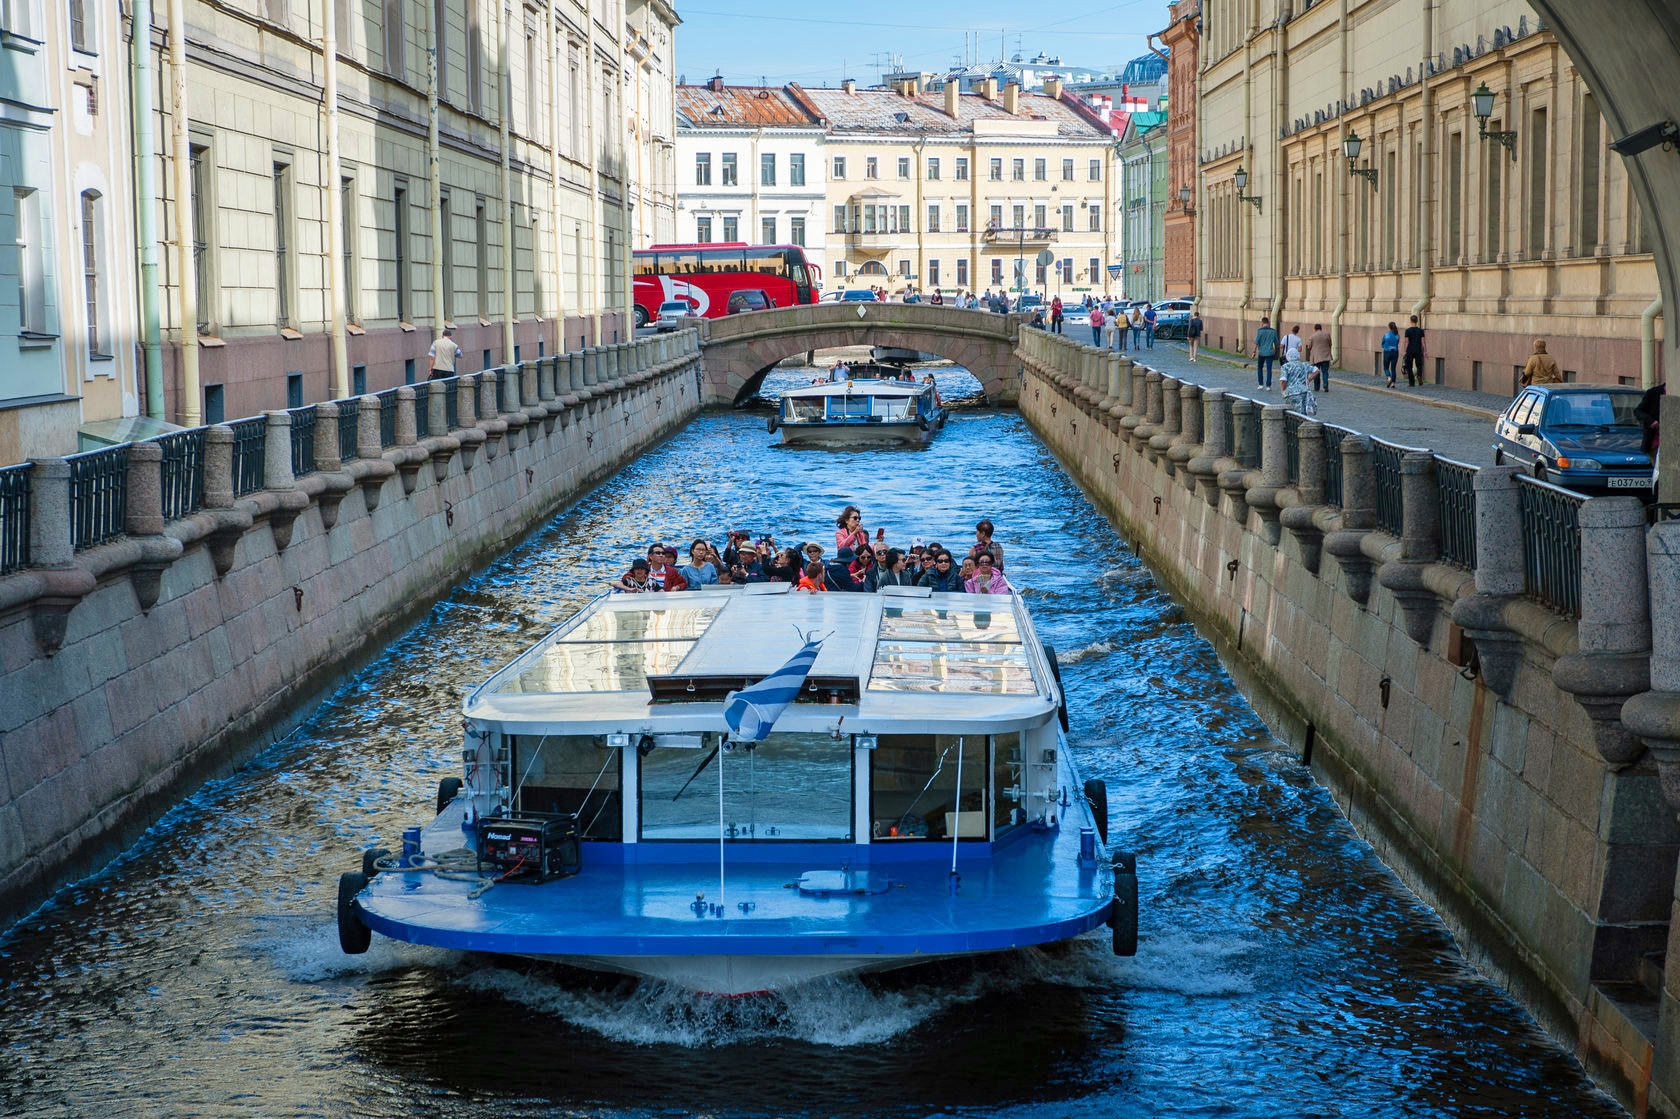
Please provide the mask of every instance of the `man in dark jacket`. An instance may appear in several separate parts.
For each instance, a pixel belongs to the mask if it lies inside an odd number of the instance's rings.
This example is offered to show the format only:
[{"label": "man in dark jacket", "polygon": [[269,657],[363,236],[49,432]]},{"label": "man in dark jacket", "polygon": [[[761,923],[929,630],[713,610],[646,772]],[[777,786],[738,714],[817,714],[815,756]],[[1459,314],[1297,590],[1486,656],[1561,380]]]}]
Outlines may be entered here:
[{"label": "man in dark jacket", "polygon": [[861,592],[867,589],[854,578],[849,568],[855,559],[854,550],[848,547],[841,547],[836,553],[834,559],[824,564],[829,591],[842,591]]}]

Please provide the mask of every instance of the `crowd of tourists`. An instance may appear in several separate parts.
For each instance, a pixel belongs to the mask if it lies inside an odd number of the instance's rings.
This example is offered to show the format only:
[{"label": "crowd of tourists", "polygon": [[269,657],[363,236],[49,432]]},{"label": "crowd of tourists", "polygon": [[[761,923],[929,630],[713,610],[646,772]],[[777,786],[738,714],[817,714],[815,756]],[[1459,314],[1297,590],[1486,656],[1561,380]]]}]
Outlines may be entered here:
[{"label": "crowd of tourists", "polygon": [[822,542],[807,541],[794,546],[779,546],[773,537],[732,529],[721,551],[703,537],[689,543],[685,563],[675,546],[654,542],[612,586],[621,593],[667,592],[782,581],[805,593],[876,592],[890,586],[921,586],[944,593],[1009,594],[1012,588],[1004,574],[1003,547],[995,541],[993,522],[984,518],[975,524],[973,544],[955,549],[915,536],[906,548],[887,544],[884,528],[870,533],[857,506],[847,505],[837,518],[832,551]]}]

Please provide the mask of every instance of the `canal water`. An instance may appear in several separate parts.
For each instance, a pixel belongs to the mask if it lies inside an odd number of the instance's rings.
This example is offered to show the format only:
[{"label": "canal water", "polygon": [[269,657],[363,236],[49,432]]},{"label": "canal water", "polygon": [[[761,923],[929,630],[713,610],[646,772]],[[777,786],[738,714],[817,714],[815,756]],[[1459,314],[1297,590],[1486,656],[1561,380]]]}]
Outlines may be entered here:
[{"label": "canal water", "polygon": [[[1356,837],[1322,789],[1268,735],[1206,644],[1014,413],[961,411],[926,451],[782,451],[765,432],[762,413],[707,414],[466,583],[280,743],[180,806],[104,873],[67,890],[0,942],[0,1113],[33,1116],[902,1116],[1609,1116],[1622,1114],[1502,991],[1468,967],[1445,930]],[[966,543],[974,520],[990,516],[1044,636],[1061,650],[1079,764],[1108,783],[1118,843],[1139,852],[1141,948],[1133,960],[1111,956],[1105,931],[1064,946],[827,983],[772,998],[696,999],[653,984],[396,944],[379,938],[366,956],[341,955],[332,918],[336,876],[428,811],[439,778],[457,771],[462,693],[614,578],[647,543],[746,528],[789,542],[832,539],[833,517],[848,502],[900,543],[914,535]],[[941,374],[951,392],[967,374]]]}]

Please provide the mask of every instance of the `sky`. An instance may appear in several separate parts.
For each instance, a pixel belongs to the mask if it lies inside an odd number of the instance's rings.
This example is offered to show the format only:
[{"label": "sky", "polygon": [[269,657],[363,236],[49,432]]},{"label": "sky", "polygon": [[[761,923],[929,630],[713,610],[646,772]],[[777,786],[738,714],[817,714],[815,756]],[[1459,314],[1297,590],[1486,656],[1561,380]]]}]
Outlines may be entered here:
[{"label": "sky", "polygon": [[845,76],[872,85],[897,55],[905,69],[943,72],[978,53],[978,61],[997,61],[1002,44],[1005,59],[1019,51],[1028,59],[1041,52],[1070,64],[1115,71],[1126,61],[1146,52],[1145,36],[1167,26],[1168,0],[1140,0],[1038,9],[1030,0],[920,0],[844,0],[829,4],[805,4],[783,0],[674,0],[682,24],[677,28],[676,71],[690,83],[700,83],[720,72],[729,84],[784,84],[793,80],[808,86],[837,86]]}]

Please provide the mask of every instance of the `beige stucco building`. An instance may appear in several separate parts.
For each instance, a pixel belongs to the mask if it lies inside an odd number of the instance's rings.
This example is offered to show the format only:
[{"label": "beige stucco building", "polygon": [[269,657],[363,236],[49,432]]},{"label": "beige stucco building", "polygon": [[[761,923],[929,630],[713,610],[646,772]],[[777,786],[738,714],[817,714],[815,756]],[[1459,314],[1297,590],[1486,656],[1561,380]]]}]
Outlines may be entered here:
[{"label": "beige stucco building", "polygon": [[[627,335],[629,251],[672,227],[673,35],[677,17],[665,0],[558,0],[516,4],[474,0],[248,0],[225,5],[186,0],[185,119],[162,106],[162,181],[170,183],[179,150],[187,153],[182,207],[165,198],[166,240],[189,236],[194,250],[163,270],[170,417],[191,423],[425,379],[430,342],[445,322],[456,324],[462,372]],[[327,33],[337,40],[337,65],[324,66]],[[164,88],[176,75],[165,54]]]},{"label": "beige stucco building", "polygon": [[67,5],[49,0],[7,0],[0,8],[0,243],[8,251],[0,252],[0,465],[77,451],[79,429],[134,415],[143,404],[134,327],[135,277],[133,205],[125,28],[116,4]]},{"label": "beige stucco building", "polygon": [[[824,123],[827,182],[829,287],[880,286],[895,294],[910,286],[925,292],[1021,287],[1067,298],[1104,290],[1108,265],[1121,259],[1113,146],[1116,131],[1109,118],[1051,80],[1040,93],[983,81],[974,93],[960,93],[953,82],[936,94],[923,93],[919,81],[907,78],[894,89],[805,89]],[[1049,268],[1034,263],[1044,248],[1056,257]]]},{"label": "beige stucco building", "polygon": [[[1429,337],[1426,380],[1508,393],[1535,337],[1545,336],[1567,372],[1584,380],[1642,380],[1641,316],[1657,296],[1657,279],[1633,193],[1594,100],[1558,44],[1520,0],[1429,0],[1413,6],[1373,0],[1302,6],[1283,0],[1201,0],[1205,28],[1200,39],[1200,207],[1197,235],[1204,315],[1213,345],[1245,347],[1263,313],[1287,324],[1324,322],[1338,342],[1342,366],[1373,369],[1385,324],[1419,313]],[[1488,130],[1512,133],[1510,147],[1482,135],[1470,95],[1483,84],[1496,96]],[[1357,166],[1375,178],[1350,175],[1343,144],[1350,132],[1364,140]],[[1235,183],[1239,166],[1249,174],[1243,200]]]}]

